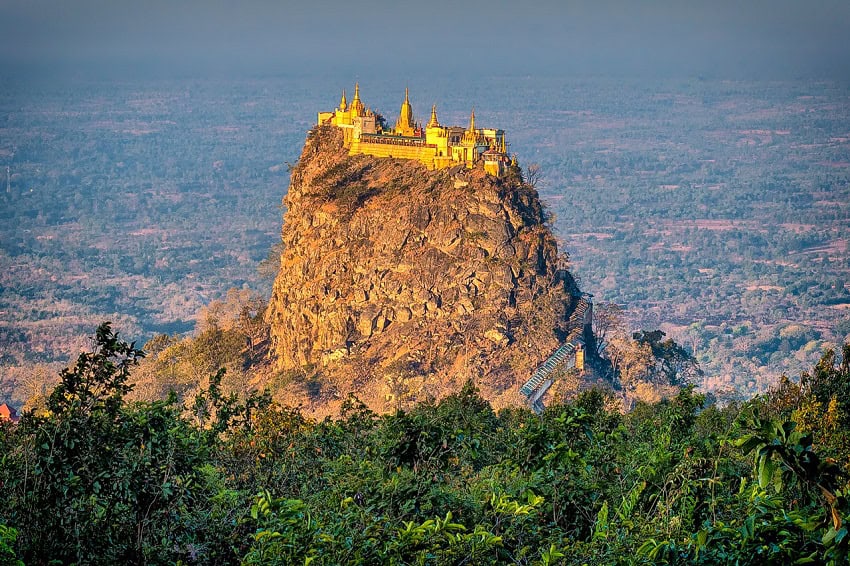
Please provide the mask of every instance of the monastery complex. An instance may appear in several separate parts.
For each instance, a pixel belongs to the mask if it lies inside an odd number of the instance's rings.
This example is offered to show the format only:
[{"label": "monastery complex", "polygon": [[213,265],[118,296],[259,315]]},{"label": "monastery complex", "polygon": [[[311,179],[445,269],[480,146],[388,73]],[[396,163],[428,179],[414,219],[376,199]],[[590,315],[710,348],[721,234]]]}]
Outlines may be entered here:
[{"label": "monastery complex", "polygon": [[361,102],[358,83],[355,87],[354,97],[349,105],[343,90],[339,106],[331,112],[318,112],[318,125],[334,125],[343,130],[344,144],[351,155],[359,154],[417,160],[430,169],[440,169],[462,164],[470,168],[482,161],[485,171],[494,176],[502,176],[512,162],[507,153],[504,131],[500,129],[476,128],[474,109],[471,114],[468,127],[441,125],[437,118],[436,104],[432,107],[430,119],[424,128],[415,121],[407,88],[397,121],[392,128],[385,126],[376,114]]}]

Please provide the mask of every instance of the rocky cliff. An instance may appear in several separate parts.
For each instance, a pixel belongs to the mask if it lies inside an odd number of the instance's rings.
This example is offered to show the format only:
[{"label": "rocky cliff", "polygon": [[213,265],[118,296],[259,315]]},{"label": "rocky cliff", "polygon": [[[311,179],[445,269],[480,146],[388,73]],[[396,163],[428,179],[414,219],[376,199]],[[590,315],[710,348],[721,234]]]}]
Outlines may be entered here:
[{"label": "rocky cliff", "polygon": [[389,410],[411,402],[445,395],[471,377],[494,406],[520,403],[519,387],[562,338],[579,292],[546,222],[536,190],[523,183],[518,167],[498,180],[479,169],[456,168],[432,171],[413,161],[346,154],[339,129],[320,126],[309,133],[300,160],[292,171],[283,224],[281,264],[266,315],[272,338],[271,351],[282,379],[291,379],[290,391],[312,403],[334,404],[353,391],[374,409]]}]

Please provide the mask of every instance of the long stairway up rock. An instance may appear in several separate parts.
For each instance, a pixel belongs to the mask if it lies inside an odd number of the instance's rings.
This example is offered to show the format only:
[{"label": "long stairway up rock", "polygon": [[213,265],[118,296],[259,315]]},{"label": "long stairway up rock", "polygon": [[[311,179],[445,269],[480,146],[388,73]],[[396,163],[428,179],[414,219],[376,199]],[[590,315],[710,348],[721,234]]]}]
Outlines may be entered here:
[{"label": "long stairway up rock", "polygon": [[537,414],[541,413],[544,407],[541,400],[543,396],[555,381],[556,371],[562,369],[566,371],[577,366],[577,355],[584,353],[576,351],[584,346],[583,334],[586,323],[586,316],[591,306],[590,299],[583,296],[578,301],[568,321],[568,340],[553,352],[537,369],[532,376],[522,387],[520,391],[528,400],[531,407]]},{"label": "long stairway up rock", "polygon": [[575,345],[570,342],[563,344],[537,369],[529,380],[525,383],[521,389],[521,393],[527,397],[531,396],[549,376],[563,361],[566,357],[571,356],[575,349]]}]

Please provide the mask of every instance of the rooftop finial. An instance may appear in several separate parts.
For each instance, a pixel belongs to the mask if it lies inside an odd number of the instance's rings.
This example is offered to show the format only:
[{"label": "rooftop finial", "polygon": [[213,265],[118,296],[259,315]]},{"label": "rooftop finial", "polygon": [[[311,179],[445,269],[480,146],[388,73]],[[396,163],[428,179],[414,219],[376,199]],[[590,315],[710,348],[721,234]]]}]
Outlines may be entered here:
[{"label": "rooftop finial", "polygon": [[475,127],[475,121],[474,106],[470,116],[469,128],[464,132],[463,138],[463,142],[469,144],[474,145],[478,143],[478,134]]},{"label": "rooftop finial", "polygon": [[365,111],[365,107],[360,98],[359,87],[359,83],[355,83],[355,94],[350,106],[350,113],[352,117],[363,116]]},{"label": "rooftop finial", "polygon": [[427,125],[427,127],[439,127],[439,123],[437,118],[436,105],[435,103],[432,107],[431,116],[429,121]]},{"label": "rooftop finial", "polygon": [[405,88],[405,98],[401,106],[399,117],[396,123],[395,130],[397,134],[408,136],[412,136],[415,129],[415,122],[411,104],[409,100],[409,89]]}]

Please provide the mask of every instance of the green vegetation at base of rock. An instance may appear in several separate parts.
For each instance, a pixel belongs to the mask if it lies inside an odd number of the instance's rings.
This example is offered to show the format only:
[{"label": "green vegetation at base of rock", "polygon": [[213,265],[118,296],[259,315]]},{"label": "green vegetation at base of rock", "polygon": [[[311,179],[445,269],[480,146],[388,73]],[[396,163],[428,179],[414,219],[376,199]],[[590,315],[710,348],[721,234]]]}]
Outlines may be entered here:
[{"label": "green vegetation at base of rock", "polygon": [[191,403],[129,403],[126,398],[129,369],[144,355],[103,324],[98,330],[94,349],[65,372],[40,415],[26,413],[18,424],[0,424],[0,497],[0,557],[4,563],[151,564],[717,564],[812,563],[845,564],[848,557],[847,516],[850,410],[850,344],[845,345],[840,365],[832,352],[798,382],[785,381],[779,389],[743,405],[706,406],[705,398],[686,387],[675,398],[652,405],[639,404],[628,415],[607,409],[604,393],[588,390],[572,404],[551,406],[539,417],[524,409],[493,410],[471,384],[439,402],[420,404],[409,411],[379,416],[351,397],[337,420],[312,421],[296,409],[274,405],[264,395],[241,400],[222,394],[220,371]]}]

